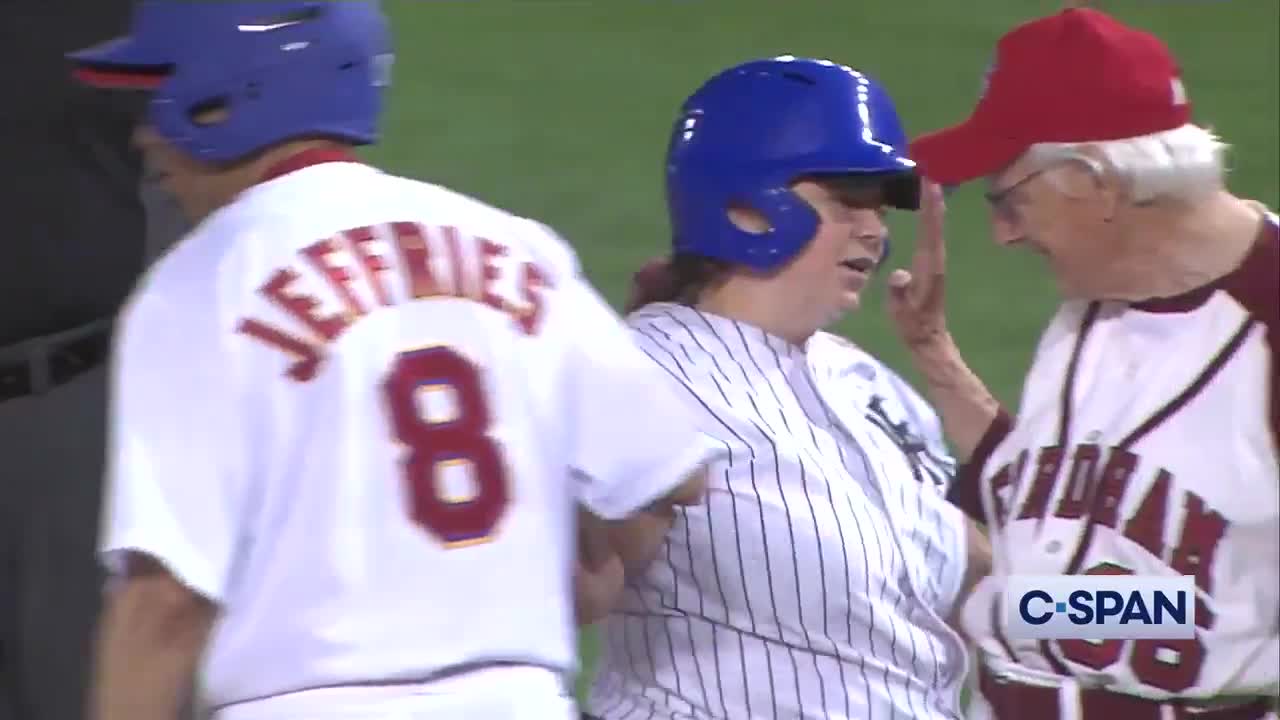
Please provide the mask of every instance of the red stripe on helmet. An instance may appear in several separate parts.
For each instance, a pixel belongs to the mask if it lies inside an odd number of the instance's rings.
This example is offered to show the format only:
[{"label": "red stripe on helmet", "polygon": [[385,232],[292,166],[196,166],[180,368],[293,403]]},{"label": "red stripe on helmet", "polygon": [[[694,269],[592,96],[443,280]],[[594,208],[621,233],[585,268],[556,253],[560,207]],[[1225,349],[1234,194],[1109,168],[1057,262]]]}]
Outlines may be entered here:
[{"label": "red stripe on helmet", "polygon": [[93,87],[117,89],[146,90],[153,90],[163,83],[167,76],[166,73],[133,69],[117,68],[111,69],[82,66],[73,69],[73,76],[80,82]]}]

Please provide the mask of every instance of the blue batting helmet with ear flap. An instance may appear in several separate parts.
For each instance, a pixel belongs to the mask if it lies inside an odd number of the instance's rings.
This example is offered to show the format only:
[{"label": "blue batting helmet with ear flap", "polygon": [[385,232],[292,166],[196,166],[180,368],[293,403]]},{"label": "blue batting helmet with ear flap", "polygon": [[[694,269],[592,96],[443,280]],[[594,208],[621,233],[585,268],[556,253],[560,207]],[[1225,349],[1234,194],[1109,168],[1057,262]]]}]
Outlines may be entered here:
[{"label": "blue batting helmet with ear flap", "polygon": [[[129,35],[69,55],[79,79],[96,86],[150,91],[146,121],[160,135],[195,158],[217,163],[240,160],[276,143],[304,136],[330,137],[358,145],[377,141],[383,89],[389,82],[392,49],[388,24],[376,1],[220,1],[144,0],[136,6]],[[209,110],[222,110],[210,120]]]},{"label": "blue batting helmet with ear flap", "polygon": [[[671,134],[666,163],[667,196],[675,252],[693,254],[739,264],[764,273],[776,269],[796,255],[814,237],[820,221],[813,209],[790,189],[799,178],[828,176],[863,177],[882,186],[887,205],[911,210],[918,209],[920,186],[914,163],[907,156],[907,140],[892,100],[876,81],[857,70],[825,60],[786,56],[744,63],[717,74],[685,101]],[[736,205],[757,210],[768,220],[771,229],[761,235],[741,230],[728,219],[727,209]]]}]

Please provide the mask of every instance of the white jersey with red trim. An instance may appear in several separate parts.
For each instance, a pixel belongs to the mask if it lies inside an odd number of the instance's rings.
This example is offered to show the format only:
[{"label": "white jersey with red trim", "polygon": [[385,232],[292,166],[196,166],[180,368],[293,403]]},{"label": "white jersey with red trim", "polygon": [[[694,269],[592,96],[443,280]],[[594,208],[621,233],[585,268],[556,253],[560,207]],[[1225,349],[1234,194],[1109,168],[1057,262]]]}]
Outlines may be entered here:
[{"label": "white jersey with red trim", "polygon": [[[1026,383],[1017,418],[1002,440],[988,432],[989,456],[979,458],[982,496],[996,554],[996,572],[981,584],[964,610],[964,624],[993,670],[1026,680],[1064,674],[1120,692],[1152,698],[1210,698],[1225,694],[1275,694],[1280,670],[1280,471],[1276,423],[1280,409],[1276,351],[1280,344],[1279,253],[1275,216],[1269,216],[1249,257],[1232,273],[1213,284],[1179,297],[1137,304],[1071,302],[1062,307],[1044,335]],[[1008,574],[1117,573],[1195,577],[1199,636],[1189,641],[1012,641],[1002,627],[1002,578]]]},{"label": "white jersey with red trim", "polygon": [[332,153],[309,151],[207,219],[154,267],[125,309],[115,350],[110,465],[102,549],[110,561],[126,550],[147,553],[222,610],[202,666],[207,704],[221,706],[318,687],[421,681],[469,664],[505,662],[544,666],[568,676],[577,665],[572,589],[576,501],[608,519],[626,516],[665,494],[715,453],[617,316],[580,275],[573,251],[548,228],[436,186],[388,175]]}]

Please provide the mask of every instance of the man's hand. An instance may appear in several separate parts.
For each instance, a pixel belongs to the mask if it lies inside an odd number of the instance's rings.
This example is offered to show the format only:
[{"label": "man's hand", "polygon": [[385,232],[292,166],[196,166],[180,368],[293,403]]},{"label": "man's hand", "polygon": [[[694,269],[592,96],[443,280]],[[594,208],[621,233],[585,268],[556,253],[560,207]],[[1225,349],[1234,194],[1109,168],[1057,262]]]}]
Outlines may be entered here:
[{"label": "man's hand", "polygon": [[985,532],[971,519],[966,518],[966,571],[962,583],[961,590],[953,604],[949,623],[963,638],[965,635],[961,621],[964,606],[977,584],[991,573],[992,565],[992,548]]},{"label": "man's hand", "polygon": [[683,482],[670,493],[628,518],[611,523],[610,535],[613,547],[622,559],[625,570],[629,576],[643,573],[654,560],[675,520],[676,508],[701,504],[705,498],[708,481],[708,471],[706,467],[700,467],[685,478]]},{"label": "man's hand", "polygon": [[664,499],[655,504],[655,507],[663,504],[688,506],[701,504],[705,497],[708,484],[708,468],[704,466],[699,468],[685,478],[683,482]]},{"label": "man's hand", "polygon": [[139,553],[130,557],[127,573],[120,586],[109,592],[99,624],[90,713],[91,720],[175,720],[189,691],[196,667],[217,614],[216,606],[175,579],[159,562]]},{"label": "man's hand", "polygon": [[624,519],[609,521],[601,519],[583,507],[578,507],[578,558],[575,573],[575,604],[578,623],[583,626],[597,621],[611,610],[620,596],[626,577],[642,574],[654,560],[675,520],[676,507],[701,504],[707,489],[707,469],[703,467],[692,473],[669,494]]},{"label": "man's hand", "polygon": [[897,268],[889,276],[888,309],[895,328],[907,347],[913,349],[938,341],[946,335],[945,297],[946,249],[944,230],[945,205],[940,187],[932,182],[925,182],[921,194],[921,204],[918,214],[918,232],[910,270]]},{"label": "man's hand", "polygon": [[951,445],[961,460],[969,459],[986,431],[998,414],[999,404],[983,383],[966,364],[947,328],[945,307],[946,247],[943,228],[945,209],[941,188],[936,183],[927,182],[923,185],[916,246],[910,270],[895,269],[888,278],[890,287],[888,309],[896,330],[911,354],[913,361],[926,383],[926,393],[938,412]]},{"label": "man's hand", "polygon": [[578,625],[583,626],[593,624],[608,614],[616,604],[621,594],[626,579],[622,559],[613,547],[610,532],[610,524],[579,505],[578,512],[578,551],[574,577],[575,613]]},{"label": "man's hand", "polygon": [[600,565],[592,567],[587,565],[579,558],[574,575],[575,613],[577,624],[581,626],[591,625],[607,616],[617,604],[625,584],[625,575],[621,558],[615,554],[608,558]]}]

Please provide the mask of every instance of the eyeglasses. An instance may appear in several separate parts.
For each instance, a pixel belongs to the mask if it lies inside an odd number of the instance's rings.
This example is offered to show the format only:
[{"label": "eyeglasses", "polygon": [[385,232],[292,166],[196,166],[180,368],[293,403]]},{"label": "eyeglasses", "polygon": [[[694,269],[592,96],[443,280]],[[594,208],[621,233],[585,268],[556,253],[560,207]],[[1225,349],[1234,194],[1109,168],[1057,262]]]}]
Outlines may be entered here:
[{"label": "eyeglasses", "polygon": [[984,193],[985,198],[995,212],[1009,219],[1016,219],[1012,200],[1012,196],[1015,191],[1042,174],[1064,162],[1077,162],[1086,166],[1097,178],[1103,174],[1103,166],[1096,160],[1086,155],[1073,151],[1069,151],[1062,154],[1054,156],[1041,168],[1028,174],[1012,184],[1000,189],[990,190]]},{"label": "eyeglasses", "polygon": [[1020,187],[1028,183],[1050,169],[1046,166],[1027,175],[1010,185],[1000,189],[986,191],[983,195],[994,211],[1008,216],[1012,211],[1010,200],[1012,194]]}]

